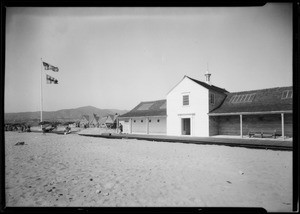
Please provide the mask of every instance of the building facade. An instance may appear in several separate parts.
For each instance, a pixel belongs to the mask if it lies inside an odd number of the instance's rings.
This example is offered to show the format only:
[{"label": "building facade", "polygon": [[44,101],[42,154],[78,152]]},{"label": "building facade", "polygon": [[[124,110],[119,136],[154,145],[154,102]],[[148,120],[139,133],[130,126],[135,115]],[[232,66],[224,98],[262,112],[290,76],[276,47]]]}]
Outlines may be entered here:
[{"label": "building facade", "polygon": [[82,127],[87,128],[89,125],[89,115],[82,115],[81,120],[80,118],[79,126]]},{"label": "building facade", "polygon": [[156,101],[142,102],[129,112],[120,116],[119,119],[119,123],[121,123],[123,127],[123,133],[136,134],[147,134],[166,135],[166,129],[167,125],[166,118],[166,100],[158,100]]},{"label": "building facade", "polygon": [[227,90],[212,86],[186,76],[167,94],[167,134],[176,136],[185,135],[208,137],[209,135],[209,116],[207,113],[211,110],[219,106],[222,102],[226,96]]},{"label": "building facade", "polygon": [[91,128],[95,127],[99,127],[100,126],[99,121],[100,117],[96,114],[93,114],[93,118],[92,119],[89,123],[89,127],[93,127]]},{"label": "building facade", "polygon": [[206,73],[206,82],[199,81],[190,77],[186,76],[169,91],[165,100],[142,102],[129,112],[119,117],[119,121],[123,126],[123,133],[136,134],[159,134],[177,136],[190,136],[207,137],[217,135],[239,135],[242,137],[246,135],[250,132],[263,132],[268,133],[275,132],[279,136],[293,137],[293,113],[292,109],[293,103],[293,91],[292,86],[231,93],[224,89],[210,84],[210,74]]},{"label": "building facade", "polygon": [[208,113],[210,117],[210,135],[246,135],[250,132],[265,132],[267,133],[276,132],[276,134],[291,137],[293,136],[293,108],[292,110],[293,102],[293,88],[291,87],[281,87],[258,90],[230,93],[227,96],[220,107]]}]

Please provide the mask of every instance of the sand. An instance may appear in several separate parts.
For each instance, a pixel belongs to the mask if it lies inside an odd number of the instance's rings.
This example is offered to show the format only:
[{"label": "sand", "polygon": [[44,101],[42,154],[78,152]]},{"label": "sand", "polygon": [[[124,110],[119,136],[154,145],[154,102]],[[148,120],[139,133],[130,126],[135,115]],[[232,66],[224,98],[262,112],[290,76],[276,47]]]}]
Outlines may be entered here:
[{"label": "sand", "polygon": [[[74,206],[85,207],[167,207],[264,207],[268,212],[287,211],[292,211],[292,152],[252,149],[212,145],[202,145],[121,139],[111,139],[87,137],[75,134],[63,135],[52,134],[5,132],[5,189],[7,206],[12,207]],[[25,146],[14,146],[18,141],[25,141]]]}]

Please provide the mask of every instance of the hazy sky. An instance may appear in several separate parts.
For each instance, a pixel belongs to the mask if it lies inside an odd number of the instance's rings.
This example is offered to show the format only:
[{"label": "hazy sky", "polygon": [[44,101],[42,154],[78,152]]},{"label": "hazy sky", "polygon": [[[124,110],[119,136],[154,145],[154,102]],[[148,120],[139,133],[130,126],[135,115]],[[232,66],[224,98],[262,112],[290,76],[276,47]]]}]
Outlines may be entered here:
[{"label": "hazy sky", "polygon": [[[288,3],[276,3],[258,7],[211,8],[207,7],[177,8],[38,8],[7,8],[6,31],[5,98],[5,112],[40,111],[40,101],[41,72],[52,76],[59,80],[59,85],[47,84],[43,75],[43,105],[45,111],[49,111],[90,105],[100,108],[131,109],[142,101],[165,99],[168,92],[186,75],[205,82],[204,74],[208,65],[211,76],[212,84],[232,92],[292,85],[292,5]],[[58,67],[59,73],[41,70],[41,58],[46,62]]]}]

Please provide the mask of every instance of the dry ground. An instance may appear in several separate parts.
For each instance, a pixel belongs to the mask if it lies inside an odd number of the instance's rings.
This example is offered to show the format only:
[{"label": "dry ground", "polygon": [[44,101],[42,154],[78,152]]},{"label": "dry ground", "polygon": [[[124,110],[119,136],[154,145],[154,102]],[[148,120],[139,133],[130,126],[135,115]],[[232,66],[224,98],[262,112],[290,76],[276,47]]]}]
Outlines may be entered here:
[{"label": "dry ground", "polygon": [[[269,211],[292,211],[292,151],[282,151],[262,150],[211,145],[203,145],[157,142],[138,140],[112,139],[86,137],[75,134],[65,135],[34,133],[27,133],[5,132],[5,160],[6,198],[7,206],[78,206],[82,207],[89,206],[147,206],[164,206],[228,207],[262,207]],[[14,146],[19,141],[25,141],[25,146]]]}]

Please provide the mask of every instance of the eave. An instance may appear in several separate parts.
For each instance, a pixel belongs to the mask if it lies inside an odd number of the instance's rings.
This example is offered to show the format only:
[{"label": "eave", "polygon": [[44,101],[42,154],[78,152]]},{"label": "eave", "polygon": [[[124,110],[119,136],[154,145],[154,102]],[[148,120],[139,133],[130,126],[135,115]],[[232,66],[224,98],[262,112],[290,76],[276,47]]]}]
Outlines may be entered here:
[{"label": "eave", "polygon": [[167,117],[167,115],[151,115],[149,116],[137,116],[123,117],[118,117],[118,119],[122,118],[123,119],[138,118],[153,117]]},{"label": "eave", "polygon": [[274,114],[289,113],[293,113],[293,111],[291,110],[284,110],[280,111],[270,111],[254,112],[238,112],[222,113],[208,113],[209,116],[222,116],[239,115],[255,115],[270,114]]}]

